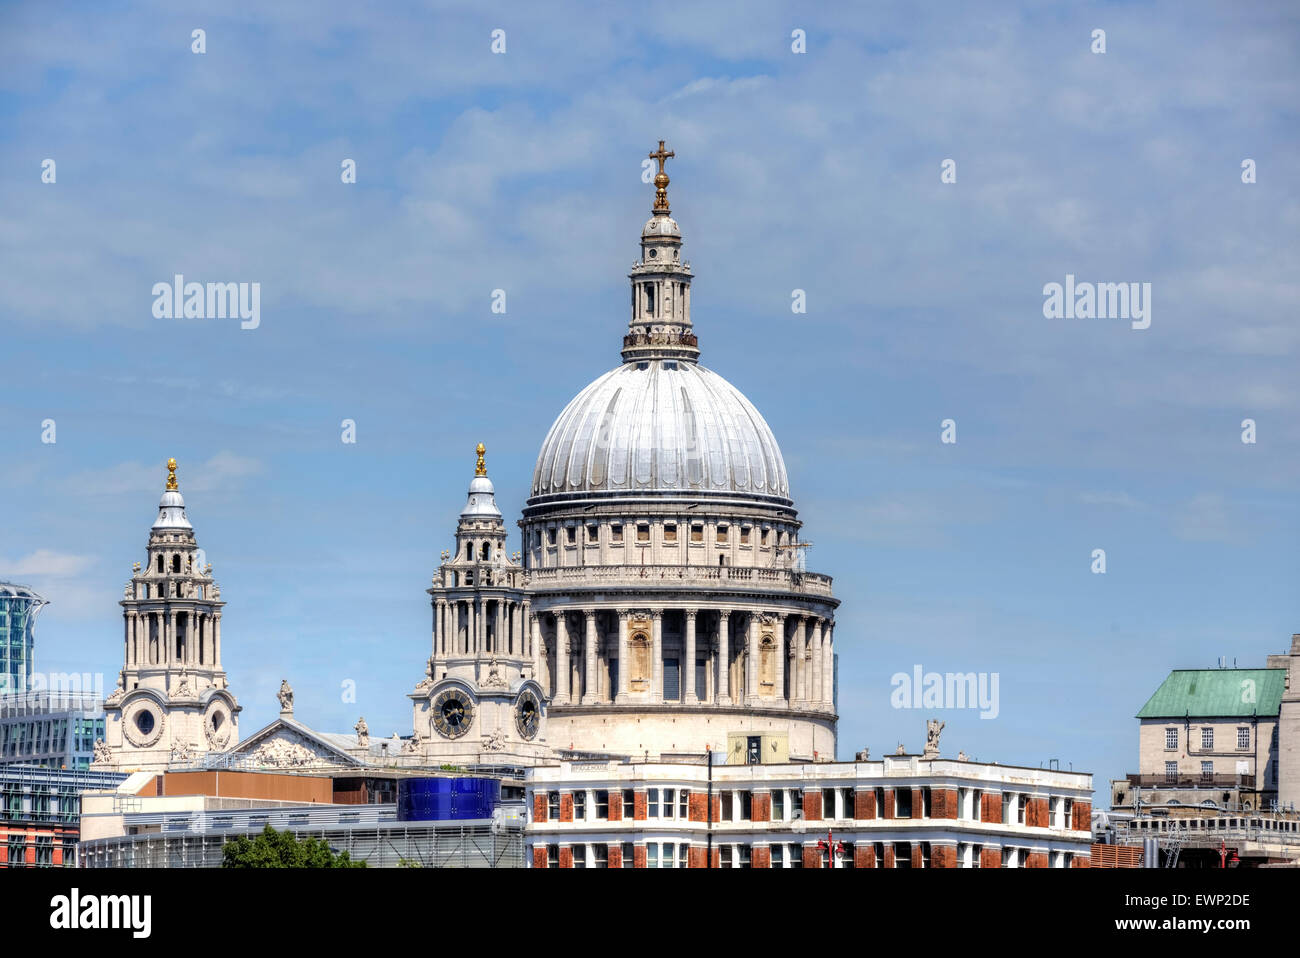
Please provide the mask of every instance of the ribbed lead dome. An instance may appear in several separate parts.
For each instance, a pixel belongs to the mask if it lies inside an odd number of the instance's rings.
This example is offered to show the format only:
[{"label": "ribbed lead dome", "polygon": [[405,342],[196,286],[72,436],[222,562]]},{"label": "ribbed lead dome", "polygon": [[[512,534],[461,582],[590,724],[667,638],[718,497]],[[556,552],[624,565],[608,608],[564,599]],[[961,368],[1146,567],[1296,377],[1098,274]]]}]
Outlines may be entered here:
[{"label": "ribbed lead dome", "polygon": [[623,364],[585,387],[563,410],[543,442],[534,475],[531,500],[566,494],[716,494],[781,500],[782,505],[790,505],[787,473],[779,447],[766,421],[746,397],[719,375],[693,362],[654,360]]}]

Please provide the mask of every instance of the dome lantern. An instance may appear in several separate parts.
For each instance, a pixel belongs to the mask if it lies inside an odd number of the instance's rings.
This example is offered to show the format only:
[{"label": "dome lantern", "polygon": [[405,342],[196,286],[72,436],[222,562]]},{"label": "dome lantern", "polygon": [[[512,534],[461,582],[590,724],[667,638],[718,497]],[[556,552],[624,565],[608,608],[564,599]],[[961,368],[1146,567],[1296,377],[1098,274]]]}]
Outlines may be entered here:
[{"label": "dome lantern", "polygon": [[651,217],[644,226],[641,237],[641,256],[628,276],[631,281],[631,316],[623,343],[622,358],[628,363],[659,359],[672,359],[694,362],[698,360],[699,350],[690,315],[690,286],[692,275],[689,266],[681,260],[681,229],[672,217],[667,198],[669,178],[664,169],[665,160],[676,155],[664,149],[664,141],[660,139],[658,150],[651,152],[649,158],[658,160],[659,171],[654,178],[656,194]]}]

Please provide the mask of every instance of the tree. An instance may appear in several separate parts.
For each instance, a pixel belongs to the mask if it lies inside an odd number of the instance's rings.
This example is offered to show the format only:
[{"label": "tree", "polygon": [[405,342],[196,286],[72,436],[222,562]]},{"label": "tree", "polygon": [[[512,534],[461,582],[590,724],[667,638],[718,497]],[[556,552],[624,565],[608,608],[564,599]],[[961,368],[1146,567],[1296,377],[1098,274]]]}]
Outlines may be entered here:
[{"label": "tree", "polygon": [[334,853],[325,841],[310,837],[299,839],[288,830],[277,831],[268,824],[260,835],[251,839],[244,835],[226,843],[223,849],[222,868],[347,868],[366,867],[366,862],[353,862],[348,852]]}]

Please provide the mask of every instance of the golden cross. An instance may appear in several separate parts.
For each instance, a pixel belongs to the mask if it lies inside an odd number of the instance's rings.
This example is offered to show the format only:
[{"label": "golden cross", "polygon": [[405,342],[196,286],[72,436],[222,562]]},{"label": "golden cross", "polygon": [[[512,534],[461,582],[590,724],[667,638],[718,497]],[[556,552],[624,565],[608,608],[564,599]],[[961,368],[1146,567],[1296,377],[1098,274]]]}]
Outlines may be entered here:
[{"label": "golden cross", "polygon": [[664,151],[665,141],[660,139],[658,150],[648,154],[649,158],[658,160],[659,168],[658,172],[662,176],[665,172],[664,165],[667,158],[675,157],[675,151]]}]

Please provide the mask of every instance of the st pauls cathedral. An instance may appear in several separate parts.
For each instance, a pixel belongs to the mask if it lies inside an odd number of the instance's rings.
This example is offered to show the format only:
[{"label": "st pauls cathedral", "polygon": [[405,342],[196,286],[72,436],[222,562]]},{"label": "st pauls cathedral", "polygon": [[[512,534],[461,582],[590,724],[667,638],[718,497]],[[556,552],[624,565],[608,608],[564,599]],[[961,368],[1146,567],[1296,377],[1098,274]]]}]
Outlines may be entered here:
[{"label": "st pauls cathedral", "polygon": [[[172,459],[143,562],[136,564],[123,596],[123,668],[105,703],[105,738],[95,744],[94,770],[129,773],[139,794],[171,795],[176,788],[218,788],[212,771],[261,772],[248,795],[306,794],[312,776],[335,783],[312,802],[389,801],[418,776],[484,775],[526,810],[518,854],[528,867],[911,867],[1086,866],[1092,776],[942,757],[939,721],[929,721],[924,750],[837,761],[837,667],[831,578],[805,569],[801,528],[780,446],[761,414],[738,389],[703,365],[691,308],[692,273],[668,199],[667,151],[660,140],[654,200],[632,271],[630,313],[618,364],[576,393],[543,437],[513,556],[482,443],[477,446],[464,507],[428,589],[432,626],[430,655],[411,669],[411,734],[372,738],[363,716],[349,733],[318,732],[295,718],[292,685],[281,682],[279,718],[241,739],[237,693],[227,680],[223,657],[257,654],[237,636],[222,644],[222,593],[199,547]],[[803,830],[811,820],[833,822],[842,839],[827,853]]]},{"label": "st pauls cathedral", "polygon": [[[682,257],[682,232],[668,205],[667,152],[660,143],[652,213],[640,234],[640,255],[631,272],[631,308],[619,364],[580,390],[560,413],[543,440],[519,526],[524,550],[512,557],[482,445],[451,545],[432,577],[432,654],[411,693],[413,736],[395,745],[370,741],[363,722],[356,735],[327,737],[357,758],[381,748],[404,764],[474,763],[530,766],[562,754],[701,758],[708,752],[776,762],[833,760],[836,742],[834,610],[830,577],[803,570],[798,518],[779,444],[761,414],[735,386],[704,366],[691,312],[692,267]],[[125,660],[118,687],[109,697],[106,746],[99,755],[116,766],[157,767],[238,746],[238,703],[222,668],[221,593],[208,568],[196,568],[198,547],[172,463],[143,566],[137,564],[123,600]]]}]

